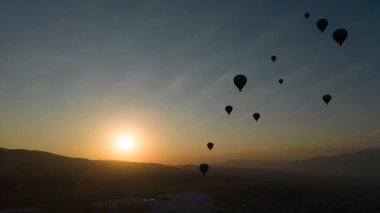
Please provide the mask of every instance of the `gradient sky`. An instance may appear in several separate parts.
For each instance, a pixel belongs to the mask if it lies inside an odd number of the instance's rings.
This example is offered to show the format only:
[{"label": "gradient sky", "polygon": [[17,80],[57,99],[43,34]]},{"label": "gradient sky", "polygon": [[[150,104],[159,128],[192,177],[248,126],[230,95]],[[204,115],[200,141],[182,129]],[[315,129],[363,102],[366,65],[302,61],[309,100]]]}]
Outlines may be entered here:
[{"label": "gradient sky", "polygon": [[[292,0],[282,1],[250,0],[245,1],[199,0],[126,1],[122,0],[33,0],[0,0],[0,147],[42,150],[70,156],[98,159],[113,159],[174,164],[220,161],[231,159],[286,160],[303,159],[318,155],[327,155],[380,146],[380,1],[332,1]],[[136,138],[136,148],[123,153],[115,148],[115,138],[120,134],[130,134]],[[349,36],[341,49],[331,38],[333,30],[341,27],[348,28]],[[232,81],[235,74],[244,74],[249,78],[246,86],[240,94]],[[330,24],[323,35],[316,29],[315,23],[319,18],[327,18]],[[320,98],[326,93],[331,93],[333,99],[327,107]],[[235,107],[230,117],[225,114],[224,107],[229,104]],[[253,112],[260,112],[262,116],[257,124],[252,117]],[[216,145],[211,153],[206,147],[208,140]],[[276,64],[270,61],[270,55],[277,55]],[[304,12],[311,12],[308,21],[303,16]],[[284,79],[284,85],[277,84],[279,77]]]}]

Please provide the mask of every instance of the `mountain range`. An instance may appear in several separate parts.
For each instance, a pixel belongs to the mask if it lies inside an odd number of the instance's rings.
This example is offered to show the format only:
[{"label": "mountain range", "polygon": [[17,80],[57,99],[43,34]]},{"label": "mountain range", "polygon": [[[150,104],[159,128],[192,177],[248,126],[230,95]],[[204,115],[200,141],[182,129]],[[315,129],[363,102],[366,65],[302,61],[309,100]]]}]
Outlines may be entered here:
[{"label": "mountain range", "polygon": [[380,148],[372,148],[370,149],[362,150],[357,152],[341,154],[333,156],[325,156],[315,157],[307,160],[291,161],[264,161],[248,160],[244,159],[240,160],[232,160],[220,163],[216,163],[217,166],[234,167],[244,168],[265,169],[283,171],[292,171],[328,175],[338,175],[361,176],[380,176]]},{"label": "mountain range", "polygon": [[[0,148],[0,178],[4,179],[25,178],[31,179],[36,178],[41,179],[53,177],[51,176],[70,178],[68,177],[77,178],[83,176],[94,176],[98,177],[117,176],[136,174],[184,173],[188,173],[189,168],[197,167],[197,165],[183,166],[170,166],[152,163],[144,163],[101,160],[91,160],[79,158],[71,158],[40,151],[32,151],[20,149],[10,149]],[[348,153],[331,156],[325,156],[315,157],[307,160],[291,161],[261,161],[241,159],[209,164],[214,168],[219,167],[227,169],[231,167],[236,168],[263,170],[299,172],[305,173],[329,175],[368,176],[380,176],[380,148],[372,148],[352,153]]]},{"label": "mountain range", "polygon": [[[248,212],[241,206],[243,202],[254,212],[306,212],[301,210],[320,209],[315,212],[326,212],[332,208],[336,212],[362,212],[363,208],[372,210],[366,212],[379,212],[380,208],[377,204],[380,199],[379,194],[380,186],[378,182],[380,157],[380,149],[375,148],[352,153],[326,157],[316,157],[309,160],[285,162],[266,162],[250,160],[239,160],[229,161],[217,164],[211,163],[209,172],[204,177],[198,170],[198,165],[172,166],[150,163],[143,163],[72,158],[53,154],[47,152],[0,148],[0,209],[29,208],[40,208],[50,212],[95,212],[91,210],[87,211],[88,204],[128,198],[156,198],[164,194],[188,192],[197,192],[204,193],[212,197],[218,206],[231,210],[226,212]],[[296,207],[301,211],[293,211]]]}]

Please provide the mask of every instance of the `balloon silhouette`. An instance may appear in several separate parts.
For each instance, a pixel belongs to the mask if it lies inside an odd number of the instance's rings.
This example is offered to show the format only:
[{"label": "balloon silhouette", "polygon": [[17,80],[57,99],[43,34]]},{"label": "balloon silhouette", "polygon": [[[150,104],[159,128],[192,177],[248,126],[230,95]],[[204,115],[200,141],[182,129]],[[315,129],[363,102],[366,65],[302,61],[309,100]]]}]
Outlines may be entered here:
[{"label": "balloon silhouette", "polygon": [[305,13],[304,14],[305,19],[308,19],[310,15],[311,14],[307,12]]},{"label": "balloon silhouette", "polygon": [[232,106],[228,105],[225,107],[225,111],[229,114],[232,112],[233,108]]},{"label": "balloon silhouette", "polygon": [[260,114],[259,113],[255,113],[254,112],[253,117],[256,121],[257,122],[260,117]]},{"label": "balloon silhouette", "polygon": [[317,28],[321,31],[322,34],[327,27],[328,25],[328,20],[323,18],[321,19],[319,19],[316,23]]},{"label": "balloon silhouette", "polygon": [[209,165],[205,163],[203,163],[199,165],[199,169],[204,176],[208,171],[209,169]]},{"label": "balloon silhouette", "polygon": [[210,152],[214,146],[215,145],[211,142],[207,143],[207,147],[209,148]]},{"label": "balloon silhouette", "polygon": [[273,55],[272,57],[271,55],[271,59],[273,63],[276,61],[277,57]]},{"label": "balloon silhouette", "polygon": [[278,80],[280,84],[282,84],[284,80],[282,79],[280,79]]},{"label": "balloon silhouette", "polygon": [[338,29],[337,29],[333,32],[332,36],[335,42],[337,42],[341,47],[343,43],[346,39],[348,35],[348,33],[346,29],[340,28]]},{"label": "balloon silhouette", "polygon": [[324,94],[322,98],[323,100],[326,104],[327,105],[328,105],[332,98],[331,95],[327,94],[325,94],[325,96]]},{"label": "balloon silhouette", "polygon": [[247,82],[247,79],[245,75],[239,74],[240,75],[236,75],[233,80],[235,85],[239,90],[240,91],[241,91],[243,87],[244,87]]}]

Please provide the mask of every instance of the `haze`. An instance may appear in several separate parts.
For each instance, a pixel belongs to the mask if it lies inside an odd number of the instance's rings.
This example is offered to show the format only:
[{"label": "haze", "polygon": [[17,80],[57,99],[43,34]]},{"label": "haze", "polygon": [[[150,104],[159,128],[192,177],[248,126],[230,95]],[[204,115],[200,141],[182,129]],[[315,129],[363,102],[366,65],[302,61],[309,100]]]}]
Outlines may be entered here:
[{"label": "haze", "polygon": [[[380,1],[303,1],[182,1],[70,1],[54,1],[0,0],[0,147],[43,150],[64,155],[94,159],[110,159],[175,164],[224,161],[233,159],[286,160],[306,159],[318,155],[329,155],[379,146],[380,132],[380,75],[379,71]],[[115,140],[121,133],[135,137],[135,148],[129,151],[116,150]],[[340,27],[348,28],[349,36],[342,48],[330,38],[333,30]],[[245,74],[249,81],[240,94],[231,81],[236,74]],[[316,29],[315,22],[320,18],[327,18],[330,24],[323,35]],[[327,93],[334,97],[327,107],[320,98]],[[223,109],[227,105],[234,105],[234,111],[228,116]],[[252,117],[253,112],[260,112],[262,117],[256,123]],[[216,145],[211,154],[206,145],[210,140]],[[272,54],[277,56],[276,64],[269,61]],[[304,12],[311,12],[308,21],[303,16]],[[276,83],[279,78],[284,78],[283,86]]]}]

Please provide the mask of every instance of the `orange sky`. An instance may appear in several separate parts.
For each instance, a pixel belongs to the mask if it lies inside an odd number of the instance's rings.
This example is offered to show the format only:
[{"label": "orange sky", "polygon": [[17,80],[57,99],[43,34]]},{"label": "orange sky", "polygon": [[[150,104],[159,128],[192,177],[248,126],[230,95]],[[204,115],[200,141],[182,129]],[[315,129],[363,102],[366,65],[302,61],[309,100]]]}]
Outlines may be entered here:
[{"label": "orange sky", "polygon": [[[304,159],[319,155],[330,155],[378,146],[380,141],[380,77],[379,44],[380,30],[377,26],[380,12],[374,2],[365,4],[360,1],[303,1],[220,1],[216,4],[205,1],[80,1],[4,1],[0,5],[0,147],[42,150],[64,155],[94,159],[111,159],[172,164],[198,163],[202,161],[223,161],[231,159],[283,160]],[[120,134],[130,135],[136,139],[134,149],[123,152],[117,149],[116,140]],[[341,27],[347,28],[349,36],[341,48],[331,37],[334,30]],[[248,82],[240,93],[233,83],[233,77],[239,74],[247,75]],[[319,32],[314,23],[322,16],[330,21],[324,33]],[[331,94],[332,100],[328,106],[322,100],[323,94]],[[227,115],[224,109],[227,104],[234,107],[231,115]],[[210,140],[216,145],[211,152],[205,146]],[[257,123],[251,115],[257,112],[262,115]],[[311,13],[309,20],[303,17],[305,10]],[[269,59],[273,55],[278,56],[275,64]],[[280,78],[285,80],[283,84],[277,83]]]}]

